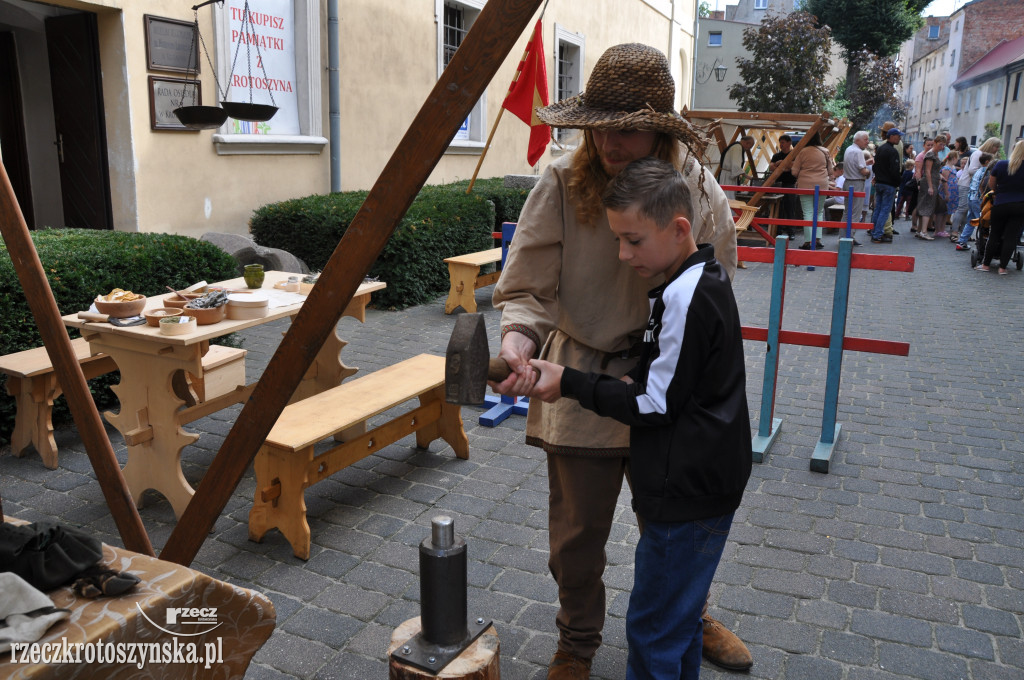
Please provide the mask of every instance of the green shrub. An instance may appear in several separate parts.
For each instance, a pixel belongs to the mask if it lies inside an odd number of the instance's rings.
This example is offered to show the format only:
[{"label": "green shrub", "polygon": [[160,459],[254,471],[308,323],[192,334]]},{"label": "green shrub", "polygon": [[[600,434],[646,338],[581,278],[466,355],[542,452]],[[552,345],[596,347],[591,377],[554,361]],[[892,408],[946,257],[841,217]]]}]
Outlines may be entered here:
[{"label": "green shrub", "polygon": [[[215,281],[236,277],[236,263],[232,257],[215,246],[189,237],[163,234],[146,234],[75,229],[55,229],[32,232],[32,237],[59,311],[63,315],[87,309],[98,294],[104,294],[116,287],[148,295],[165,293],[165,285],[182,288],[202,280]],[[40,346],[42,341],[5,245],[0,245],[0,307],[5,312],[0,319],[0,355]],[[4,393],[0,398],[0,441],[7,443],[13,429],[15,406],[13,398]],[[89,382],[102,408],[115,404],[116,399],[104,386],[116,382],[116,377],[104,376]],[[55,407],[54,418],[57,423],[68,417],[63,398]]]},{"label": "green shrub", "polygon": [[[373,294],[377,307],[399,309],[429,301],[449,290],[449,279],[444,258],[492,248],[491,234],[505,221],[516,221],[528,192],[520,189],[505,189],[500,178],[477,181],[471,194],[466,194],[467,180],[451,184],[423,187],[370,271],[370,275],[388,283],[386,290]],[[318,270],[325,266],[368,193],[361,191],[311,196],[263,206],[256,211],[249,224],[257,244],[285,250],[302,259],[311,269]]]}]

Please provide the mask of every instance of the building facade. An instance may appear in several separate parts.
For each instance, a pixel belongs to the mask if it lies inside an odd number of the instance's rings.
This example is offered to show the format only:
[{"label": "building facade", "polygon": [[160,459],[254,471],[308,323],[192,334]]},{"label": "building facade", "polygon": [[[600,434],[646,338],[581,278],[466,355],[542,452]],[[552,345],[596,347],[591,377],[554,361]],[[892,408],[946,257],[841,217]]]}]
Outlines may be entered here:
[{"label": "building facade", "polygon": [[966,4],[948,17],[926,17],[926,25],[904,44],[900,58],[904,68],[903,95],[909,104],[907,118],[904,123],[909,141],[918,142],[925,136],[931,137],[940,132],[951,132],[953,136],[980,137],[984,134],[984,124],[999,119],[978,121],[992,114],[991,108],[1002,105],[1005,95],[994,86],[989,94],[988,81],[980,83],[972,76],[972,85],[966,86],[962,80],[966,72],[974,67],[1000,44],[1024,35],[1024,0],[976,0]]},{"label": "building facade", "polygon": [[[0,0],[0,153],[30,227],[68,226],[199,235],[209,231],[244,233],[253,210],[267,203],[339,189],[367,189],[374,183],[464,36],[489,0],[345,0],[337,17],[328,17],[328,0],[250,0],[247,27],[244,0],[225,0],[197,9],[155,0]],[[667,53],[676,79],[679,107],[690,100],[696,0],[549,0],[542,22],[551,100],[580,93],[595,62],[607,47],[624,42],[645,42]],[[529,36],[529,29],[519,40],[427,182],[438,183],[471,177]],[[532,169],[526,162],[529,127],[507,115],[497,130],[480,172],[481,177],[537,172],[573,145],[574,136],[563,136]],[[278,107],[269,122],[228,119],[216,129],[184,129],[172,111],[182,106],[248,101]],[[330,32],[336,30],[339,110],[330,112]],[[330,140],[331,120],[341,120],[337,139]]]},{"label": "building facade", "polygon": [[[739,0],[738,4],[726,6],[725,10],[712,12],[710,17],[699,18],[697,24],[693,69],[693,97],[689,107],[695,110],[738,111],[737,103],[728,96],[729,86],[743,81],[737,63],[737,59],[748,59],[750,55],[742,44],[744,31],[756,26],[770,14],[788,14],[799,9],[799,0]],[[825,84],[834,86],[845,77],[846,66],[837,43],[833,42],[830,70]]]}]

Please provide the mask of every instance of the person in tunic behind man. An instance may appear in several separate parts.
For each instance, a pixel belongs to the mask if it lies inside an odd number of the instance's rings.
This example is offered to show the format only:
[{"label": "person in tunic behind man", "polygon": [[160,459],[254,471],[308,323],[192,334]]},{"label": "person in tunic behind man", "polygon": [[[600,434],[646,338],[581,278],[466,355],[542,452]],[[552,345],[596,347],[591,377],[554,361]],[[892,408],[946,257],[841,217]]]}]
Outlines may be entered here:
[{"label": "person in tunic behind man", "polygon": [[[703,150],[704,138],[675,111],[675,87],[666,56],[647,45],[629,44],[609,48],[598,61],[582,94],[536,110],[541,121],[551,126],[583,130],[578,149],[548,166],[524,205],[502,274],[493,294],[495,307],[502,310],[501,355],[514,371],[507,380],[491,386],[500,394],[530,396],[537,378],[528,361],[537,357],[585,371],[622,376],[635,365],[648,314],[647,290],[661,281],[644,280],[618,258],[618,248],[599,198],[609,181],[631,162],[650,155],[670,162],[683,173],[694,199],[693,233],[698,242],[713,244],[716,258],[732,277],[736,267],[736,232],[725,193],[691,153]],[[548,453],[550,570],[559,588],[558,645],[547,672],[550,680],[585,680],[601,641],[606,608],[604,583],[605,551],[629,457],[629,427],[582,409],[574,399],[550,404],[531,398],[527,419],[526,441]],[[733,670],[749,669],[753,660],[744,643],[705,611],[703,618],[703,654],[709,661]]]},{"label": "person in tunic behind man", "polygon": [[[718,177],[719,184],[732,185],[737,185],[741,183],[745,175],[746,157],[747,153],[754,147],[755,141],[754,137],[750,135],[745,135],[735,142],[728,146],[722,156],[721,165]],[[731,191],[725,193],[729,199],[735,198],[735,192]]]}]

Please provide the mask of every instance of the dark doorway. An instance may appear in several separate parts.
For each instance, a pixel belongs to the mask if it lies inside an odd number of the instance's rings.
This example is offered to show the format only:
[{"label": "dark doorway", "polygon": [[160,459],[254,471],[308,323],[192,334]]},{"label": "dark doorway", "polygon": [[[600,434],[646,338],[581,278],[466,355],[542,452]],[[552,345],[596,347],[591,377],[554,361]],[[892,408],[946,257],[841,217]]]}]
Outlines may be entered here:
[{"label": "dark doorway", "polygon": [[2,147],[3,163],[26,222],[30,227],[34,227],[34,218],[23,107],[16,50],[13,33],[0,31],[0,147]]},{"label": "dark doorway", "polygon": [[70,227],[104,229],[113,229],[109,180],[96,18],[93,14],[79,13],[45,19],[55,123],[55,141],[59,162],[65,224]]}]

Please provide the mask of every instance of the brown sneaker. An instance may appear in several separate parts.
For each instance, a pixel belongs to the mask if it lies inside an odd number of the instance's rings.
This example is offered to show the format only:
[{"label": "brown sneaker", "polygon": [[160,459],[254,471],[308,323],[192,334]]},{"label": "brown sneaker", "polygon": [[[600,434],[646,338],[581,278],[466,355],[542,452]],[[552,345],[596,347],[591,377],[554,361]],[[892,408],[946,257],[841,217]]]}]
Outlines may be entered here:
[{"label": "brown sneaker", "polygon": [[703,624],[703,657],[713,664],[725,669],[735,671],[746,671],[750,669],[753,663],[751,653],[742,641],[718,621],[709,616],[706,612],[702,618]]},{"label": "brown sneaker", "polygon": [[576,656],[560,650],[554,654],[549,664],[547,680],[589,680],[591,664],[591,660]]}]

